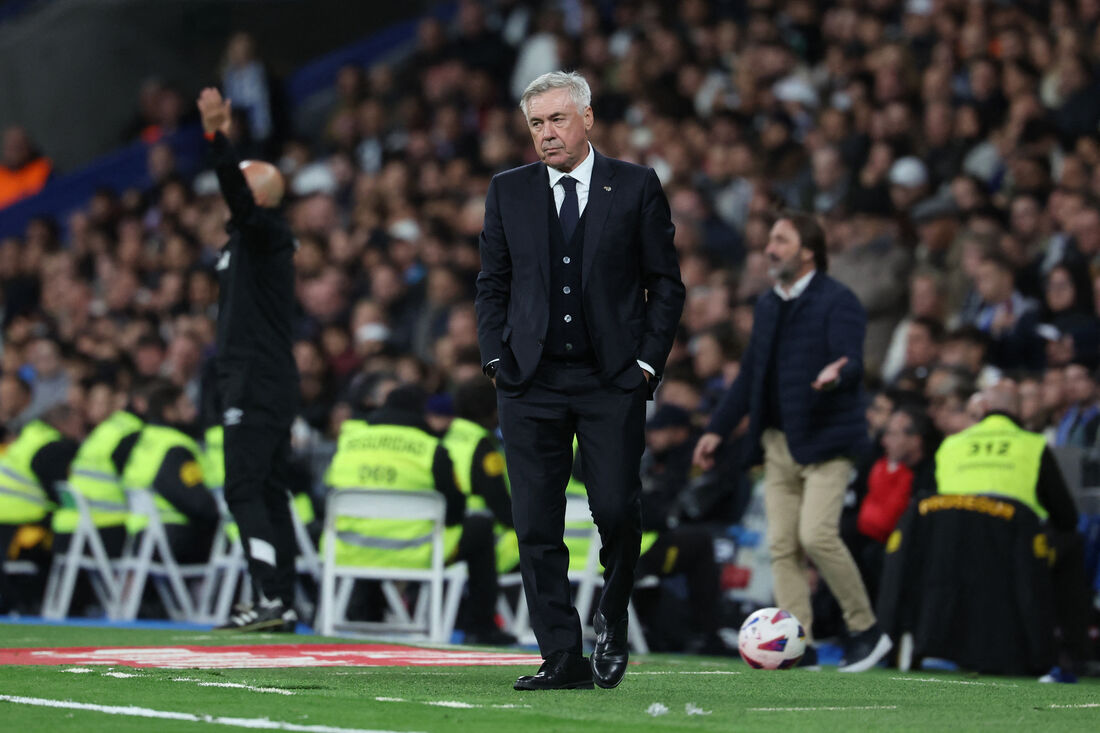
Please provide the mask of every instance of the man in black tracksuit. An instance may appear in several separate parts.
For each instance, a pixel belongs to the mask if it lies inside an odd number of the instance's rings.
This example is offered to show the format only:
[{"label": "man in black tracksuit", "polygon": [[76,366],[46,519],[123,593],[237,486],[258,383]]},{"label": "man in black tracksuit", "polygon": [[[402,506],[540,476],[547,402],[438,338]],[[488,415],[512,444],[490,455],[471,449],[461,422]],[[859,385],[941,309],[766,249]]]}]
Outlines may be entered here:
[{"label": "man in black tracksuit", "polygon": [[259,603],[232,616],[224,629],[293,631],[297,618],[293,605],[295,542],[288,501],[289,429],[295,413],[298,377],[292,350],[291,332],[294,303],[294,238],[279,207],[283,192],[282,178],[275,166],[257,161],[240,161],[228,138],[231,123],[230,104],[216,89],[206,88],[197,100],[206,136],[211,143],[211,160],[231,215],[227,228],[231,238],[222,250],[216,267],[220,283],[216,370],[225,432],[225,499],[239,527]]}]

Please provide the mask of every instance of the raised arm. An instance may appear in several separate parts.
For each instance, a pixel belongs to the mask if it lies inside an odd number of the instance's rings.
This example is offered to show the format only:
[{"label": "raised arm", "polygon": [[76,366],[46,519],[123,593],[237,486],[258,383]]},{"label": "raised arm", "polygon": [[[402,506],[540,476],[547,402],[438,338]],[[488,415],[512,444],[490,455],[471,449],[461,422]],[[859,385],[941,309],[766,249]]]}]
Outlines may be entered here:
[{"label": "raised arm", "polygon": [[223,98],[218,90],[212,87],[203,89],[198,99],[197,104],[202,120],[205,135],[211,143],[209,160],[216,173],[222,193],[235,221],[239,223],[245,222],[251,215],[256,207],[255,199],[240,168],[240,159],[228,138],[231,128],[231,101]]}]

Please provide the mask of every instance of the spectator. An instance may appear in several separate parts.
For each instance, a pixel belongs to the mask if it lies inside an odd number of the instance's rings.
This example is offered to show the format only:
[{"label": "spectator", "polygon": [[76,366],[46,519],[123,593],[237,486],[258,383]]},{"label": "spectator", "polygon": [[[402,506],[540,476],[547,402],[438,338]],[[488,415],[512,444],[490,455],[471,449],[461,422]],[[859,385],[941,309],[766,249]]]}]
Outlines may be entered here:
[{"label": "spectator", "polygon": [[1097,404],[1097,389],[1096,380],[1090,366],[1080,363],[1071,363],[1065,367],[1065,390],[1068,406],[1065,414],[1059,422],[1053,443],[1054,447],[1071,446],[1085,447],[1094,445],[1100,421],[1100,408]]},{"label": "spectator", "polygon": [[1027,367],[1037,368],[1043,366],[1042,351],[1038,346],[1035,328],[1038,321],[1038,308],[1034,301],[1025,298],[1014,288],[1014,273],[1010,263],[1002,254],[990,252],[978,262],[975,281],[976,287],[981,303],[972,323],[991,337],[990,359],[993,365],[1003,369]]},{"label": "spectator", "polygon": [[909,312],[894,329],[881,370],[882,379],[886,383],[891,383],[905,365],[908,346],[908,335],[909,325],[917,318],[923,317],[932,319],[941,323],[946,311],[943,280],[934,269],[921,269],[914,272],[909,278]]},{"label": "spectator", "polygon": [[15,374],[6,374],[0,377],[0,429],[2,433],[0,437],[0,443],[6,444],[18,434],[24,422],[20,417],[31,403],[32,395],[32,387],[27,381]]},{"label": "spectator", "polygon": [[1061,366],[1072,360],[1096,364],[1100,355],[1100,320],[1096,316],[1092,290],[1087,271],[1079,267],[1072,267],[1067,264],[1057,264],[1045,276],[1043,306],[1041,316],[1042,322],[1055,329],[1045,336],[1052,344],[1047,347],[1047,361],[1049,365]]},{"label": "spectator", "polygon": [[29,373],[32,385],[32,399],[30,404],[19,416],[19,421],[25,423],[38,418],[53,407],[63,403],[67,400],[71,382],[61,355],[59,343],[51,339],[43,337],[32,342],[28,348],[29,364]]},{"label": "spectator", "polygon": [[872,465],[867,481],[867,492],[860,502],[857,521],[858,536],[846,536],[870,594],[876,598],[886,543],[913,496],[925,496],[936,492],[933,462],[934,448],[931,423],[925,414],[915,407],[900,407],[890,415],[881,439],[885,454]]},{"label": "spectator", "polygon": [[44,187],[52,172],[52,162],[36,150],[27,131],[18,124],[4,128],[0,153],[0,210],[21,199],[36,194]]},{"label": "spectator", "polygon": [[233,35],[228,41],[225,53],[223,76],[225,96],[232,101],[234,110],[244,112],[247,118],[247,129],[252,142],[260,151],[265,151],[275,132],[275,124],[271,86],[263,64],[258,58],[253,37],[249,33],[241,32]]}]

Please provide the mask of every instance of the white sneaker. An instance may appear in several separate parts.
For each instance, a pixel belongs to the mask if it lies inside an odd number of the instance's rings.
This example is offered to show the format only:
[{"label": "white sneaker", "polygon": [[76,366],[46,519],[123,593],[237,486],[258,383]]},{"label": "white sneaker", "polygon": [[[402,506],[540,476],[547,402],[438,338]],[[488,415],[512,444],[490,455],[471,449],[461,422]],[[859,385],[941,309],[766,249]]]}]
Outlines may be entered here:
[{"label": "white sneaker", "polygon": [[838,669],[839,672],[863,672],[872,668],[887,655],[894,646],[888,635],[882,632],[876,623],[870,628],[853,636],[848,644],[848,652]]}]

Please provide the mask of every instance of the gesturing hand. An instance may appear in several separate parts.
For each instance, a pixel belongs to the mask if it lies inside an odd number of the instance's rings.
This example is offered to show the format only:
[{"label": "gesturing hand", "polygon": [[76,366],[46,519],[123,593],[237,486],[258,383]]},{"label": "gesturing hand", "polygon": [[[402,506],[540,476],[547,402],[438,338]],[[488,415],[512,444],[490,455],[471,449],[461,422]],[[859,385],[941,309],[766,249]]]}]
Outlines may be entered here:
[{"label": "gesturing hand", "polygon": [[693,463],[705,471],[711,469],[715,462],[715,453],[722,441],[722,437],[716,433],[708,432],[701,436],[695,448],[693,456]]},{"label": "gesturing hand", "polygon": [[203,89],[197,101],[197,106],[200,112],[205,133],[210,134],[219,131],[228,136],[230,131],[231,123],[231,100],[223,99],[217,88],[209,87]]},{"label": "gesturing hand", "polygon": [[831,388],[839,381],[840,375],[840,369],[848,362],[848,358],[844,356],[825,366],[812,384],[812,388],[819,391]]}]

